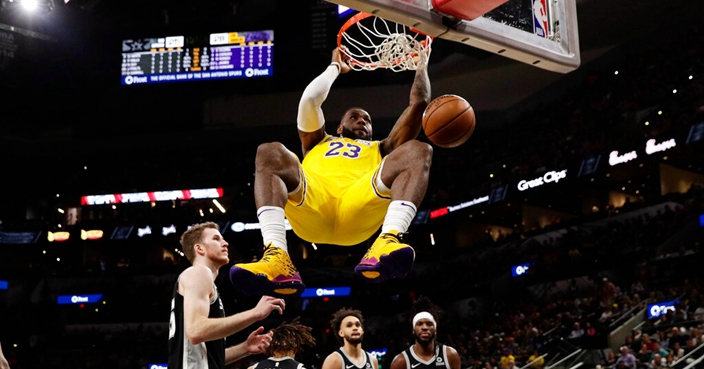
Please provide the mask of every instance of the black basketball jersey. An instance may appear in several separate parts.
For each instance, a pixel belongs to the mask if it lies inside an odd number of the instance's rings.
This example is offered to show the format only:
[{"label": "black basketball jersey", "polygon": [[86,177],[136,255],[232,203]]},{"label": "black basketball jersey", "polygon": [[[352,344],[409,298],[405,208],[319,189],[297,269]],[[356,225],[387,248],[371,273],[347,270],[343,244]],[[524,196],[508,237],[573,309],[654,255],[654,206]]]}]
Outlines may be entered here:
[{"label": "black basketball jersey", "polygon": [[421,359],[416,355],[411,346],[402,352],[402,353],[406,360],[406,369],[450,369],[450,367],[447,358],[447,348],[445,345],[436,343],[435,354],[430,360],[426,361]]},{"label": "black basketball jersey", "polygon": [[354,363],[347,355],[341,347],[334,352],[341,356],[343,362],[342,369],[378,369],[373,367],[373,361],[370,354],[365,351],[365,361],[359,366]]},{"label": "black basketball jersey", "polygon": [[[171,303],[171,311],[169,325],[169,337],[168,341],[169,355],[168,369],[225,369],[225,338],[206,342],[195,345],[191,344],[186,335],[184,323],[184,312],[183,308],[184,300],[183,296],[178,293],[178,279],[173,292],[173,297]],[[209,318],[221,318],[225,317],[225,311],[216,286],[214,286],[215,293],[210,302]]]},{"label": "black basketball jersey", "polygon": [[288,357],[278,358],[271,357],[258,363],[253,366],[253,369],[306,369],[303,363],[298,362],[292,358]]}]

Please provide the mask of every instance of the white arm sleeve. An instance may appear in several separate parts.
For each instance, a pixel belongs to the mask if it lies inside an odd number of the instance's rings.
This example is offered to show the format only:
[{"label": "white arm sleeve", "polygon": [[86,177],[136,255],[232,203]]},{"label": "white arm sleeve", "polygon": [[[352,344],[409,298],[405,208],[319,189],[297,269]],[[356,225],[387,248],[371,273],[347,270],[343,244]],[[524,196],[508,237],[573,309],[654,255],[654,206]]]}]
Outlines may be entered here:
[{"label": "white arm sleeve", "polygon": [[305,89],[299,103],[297,122],[298,129],[304,132],[312,132],[318,130],[324,125],[325,121],[321,106],[327,97],[333,83],[339,74],[339,69],[335,64],[330,64],[323,73],[314,79]]}]

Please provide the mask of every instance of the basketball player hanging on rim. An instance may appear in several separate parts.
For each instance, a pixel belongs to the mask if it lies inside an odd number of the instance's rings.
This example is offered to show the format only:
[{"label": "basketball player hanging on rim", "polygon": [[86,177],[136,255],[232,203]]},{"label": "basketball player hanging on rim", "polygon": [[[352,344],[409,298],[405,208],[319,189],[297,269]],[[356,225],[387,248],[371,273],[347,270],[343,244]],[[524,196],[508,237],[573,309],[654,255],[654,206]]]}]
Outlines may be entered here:
[{"label": "basketball player hanging on rim", "polygon": [[437,323],[440,312],[439,308],[424,297],[420,297],[415,303],[411,311],[412,321],[412,330],[415,341],[415,343],[395,357],[391,364],[390,369],[461,369],[461,360],[457,351],[452,347],[437,342],[436,337]]},{"label": "basketball player hanging on rim", "polygon": [[352,70],[337,47],[333,52],[331,64],[306,87],[299,104],[297,125],[302,147],[303,161],[280,143],[266,143],[259,146],[256,157],[255,200],[265,248],[263,258],[258,262],[234,265],[229,273],[233,284],[245,294],[268,294],[282,297],[299,294],[306,288],[288,254],[285,223],[287,217],[295,234],[311,243],[350,246],[365,242],[381,228],[381,233],[355,268],[355,272],[368,281],[377,282],[406,276],[412,269],[415,253],[412,247],[404,243],[401,237],[407,230],[426,191],[432,157],[432,146],[416,140],[421,129],[423,112],[431,99],[431,89],[427,71],[430,49],[423,55],[411,88],[409,105],[401,114],[387,138],[377,141],[372,140],[372,117],[361,107],[350,107],[343,115],[334,135],[326,133],[325,120],[321,107],[338,75]]}]

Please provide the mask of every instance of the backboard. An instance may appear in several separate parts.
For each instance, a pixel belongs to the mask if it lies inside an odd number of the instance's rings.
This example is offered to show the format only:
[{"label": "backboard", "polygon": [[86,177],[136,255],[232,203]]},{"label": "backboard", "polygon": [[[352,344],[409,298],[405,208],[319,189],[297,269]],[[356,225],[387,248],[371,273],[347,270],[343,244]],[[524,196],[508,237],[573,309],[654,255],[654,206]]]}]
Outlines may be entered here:
[{"label": "backboard", "polygon": [[580,66],[579,40],[575,0],[325,0],[330,2],[375,15],[379,17],[415,28],[429,35],[474,47],[547,70],[566,74]]}]

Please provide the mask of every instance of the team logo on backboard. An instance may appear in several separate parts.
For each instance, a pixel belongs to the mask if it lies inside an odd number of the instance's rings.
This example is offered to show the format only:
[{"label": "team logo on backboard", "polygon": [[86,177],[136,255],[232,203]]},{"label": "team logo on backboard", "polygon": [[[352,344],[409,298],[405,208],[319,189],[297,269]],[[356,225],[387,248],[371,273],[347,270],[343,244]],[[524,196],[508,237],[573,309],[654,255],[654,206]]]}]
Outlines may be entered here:
[{"label": "team logo on backboard", "polygon": [[534,34],[543,38],[547,38],[549,31],[549,17],[548,15],[547,0],[533,0],[533,4]]}]

